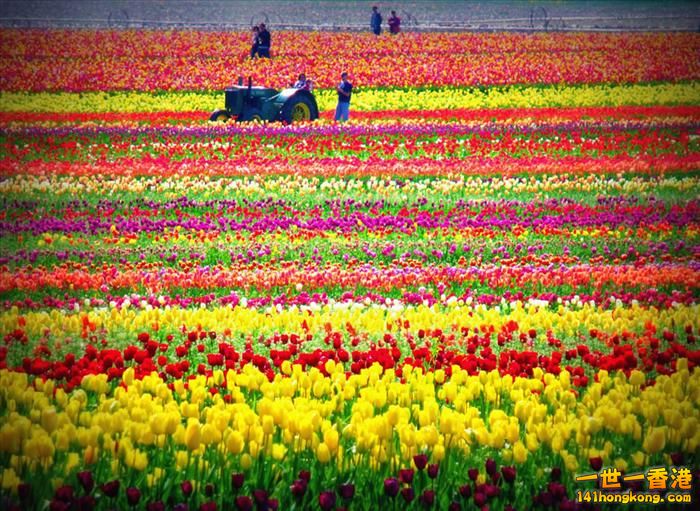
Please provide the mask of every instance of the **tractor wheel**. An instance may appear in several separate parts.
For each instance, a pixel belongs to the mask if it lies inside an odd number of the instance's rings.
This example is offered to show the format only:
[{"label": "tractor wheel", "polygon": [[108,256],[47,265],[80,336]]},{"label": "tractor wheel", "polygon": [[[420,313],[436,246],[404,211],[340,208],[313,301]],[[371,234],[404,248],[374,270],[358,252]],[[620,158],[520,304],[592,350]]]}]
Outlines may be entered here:
[{"label": "tractor wheel", "polygon": [[255,108],[247,108],[237,118],[238,122],[262,122],[264,119],[262,113],[259,109]]},{"label": "tractor wheel", "polygon": [[223,109],[219,109],[221,110],[217,110],[212,113],[209,119],[212,122],[226,122],[230,119],[230,115],[227,110]]},{"label": "tractor wheel", "polygon": [[280,115],[281,120],[287,123],[302,122],[318,119],[318,109],[313,99],[304,94],[297,93],[288,99],[284,104],[281,110]]}]

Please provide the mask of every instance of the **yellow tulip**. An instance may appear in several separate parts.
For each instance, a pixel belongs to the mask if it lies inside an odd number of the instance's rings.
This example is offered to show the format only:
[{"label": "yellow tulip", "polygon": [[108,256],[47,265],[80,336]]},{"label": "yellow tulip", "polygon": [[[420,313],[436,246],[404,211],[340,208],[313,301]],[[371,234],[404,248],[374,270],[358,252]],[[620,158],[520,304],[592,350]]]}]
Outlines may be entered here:
[{"label": "yellow tulip", "polygon": [[520,464],[524,463],[527,459],[528,455],[528,451],[522,442],[518,441],[513,445],[512,452],[514,462]]},{"label": "yellow tulip", "polygon": [[316,456],[319,462],[325,464],[329,462],[331,457],[331,452],[329,446],[325,442],[321,442],[318,446],[316,450]]},{"label": "yellow tulip", "polygon": [[252,457],[247,453],[242,454],[240,460],[240,465],[243,470],[249,470],[251,467],[253,463]]},{"label": "yellow tulip", "polygon": [[323,442],[327,445],[331,452],[337,451],[339,443],[339,434],[337,430],[333,429],[327,429],[323,435]]},{"label": "yellow tulip", "polygon": [[228,450],[231,454],[239,454],[243,451],[244,443],[244,439],[242,434],[238,431],[234,429],[229,435],[226,441],[226,446]]},{"label": "yellow tulip", "polygon": [[654,454],[661,451],[664,447],[666,443],[666,436],[667,428],[665,426],[661,427],[651,428],[644,439],[643,446],[644,451],[648,454]]},{"label": "yellow tulip", "polygon": [[185,444],[190,451],[198,449],[201,442],[201,432],[200,423],[196,420],[191,419],[188,423],[185,434]]},{"label": "yellow tulip", "polygon": [[16,493],[17,487],[22,481],[18,477],[13,468],[5,468],[2,473],[2,476],[0,480],[1,486],[3,490],[10,491],[13,493]]}]

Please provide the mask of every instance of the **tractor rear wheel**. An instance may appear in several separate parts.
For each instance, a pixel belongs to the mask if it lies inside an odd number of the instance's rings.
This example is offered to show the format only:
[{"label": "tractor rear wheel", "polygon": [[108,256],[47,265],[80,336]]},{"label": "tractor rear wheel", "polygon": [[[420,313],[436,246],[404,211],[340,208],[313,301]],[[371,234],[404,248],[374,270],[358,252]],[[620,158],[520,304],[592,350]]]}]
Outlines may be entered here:
[{"label": "tractor rear wheel", "polygon": [[303,122],[318,119],[318,111],[317,106],[314,101],[305,94],[301,94],[297,93],[288,99],[284,104],[281,110],[280,115],[281,120],[287,123]]},{"label": "tractor rear wheel", "polygon": [[221,109],[213,112],[210,117],[209,120],[213,122],[226,122],[230,119],[230,115],[227,110],[223,109]]},{"label": "tractor rear wheel", "polygon": [[262,113],[259,109],[255,108],[247,108],[237,118],[238,122],[260,122],[264,121]]}]

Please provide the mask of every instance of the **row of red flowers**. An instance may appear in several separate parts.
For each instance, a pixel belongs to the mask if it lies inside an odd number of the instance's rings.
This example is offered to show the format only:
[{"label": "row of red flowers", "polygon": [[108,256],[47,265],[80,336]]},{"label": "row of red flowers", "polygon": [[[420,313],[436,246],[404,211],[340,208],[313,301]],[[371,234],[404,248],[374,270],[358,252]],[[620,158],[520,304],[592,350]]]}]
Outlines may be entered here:
[{"label": "row of red flowers", "polygon": [[[68,341],[52,343],[56,354],[69,352],[62,357],[53,354],[50,341],[45,337],[37,343],[30,356],[25,356],[17,366],[7,359],[17,360],[19,353],[26,351],[27,336],[21,328],[6,335],[0,350],[0,368],[10,368],[63,383],[69,388],[78,387],[85,375],[105,373],[112,379],[119,379],[126,368],[133,365],[137,378],[157,371],[167,382],[198,375],[211,375],[214,369],[238,370],[247,364],[253,364],[271,380],[282,371],[283,363],[298,364],[305,370],[314,366],[327,375],[326,362],[331,360],[344,366],[348,374],[357,373],[377,362],[385,369],[393,368],[400,377],[403,366],[410,366],[434,371],[442,369],[449,378],[452,366],[458,366],[472,374],[494,370],[513,376],[532,376],[535,367],[556,375],[563,369],[570,372],[574,386],[587,386],[592,369],[631,371],[638,368],[648,373],[671,374],[678,358],[687,358],[690,369],[700,363],[700,350],[693,350],[695,338],[692,326],[688,325],[682,335],[664,330],[660,336],[650,324],[641,335],[629,332],[613,333],[592,330],[587,338],[582,336],[576,346],[568,347],[550,331],[539,333],[535,330],[519,331],[517,323],[511,321],[497,331],[493,326],[451,332],[402,329],[396,331],[388,330],[381,339],[373,340],[348,324],[346,333],[332,331],[329,326],[322,339],[305,332],[279,333],[269,337],[232,339],[229,332],[190,331],[180,335],[140,333],[136,342],[121,349],[106,347],[108,343],[91,334],[82,354],[75,355],[76,344]],[[212,387],[212,393],[222,390]]]}]

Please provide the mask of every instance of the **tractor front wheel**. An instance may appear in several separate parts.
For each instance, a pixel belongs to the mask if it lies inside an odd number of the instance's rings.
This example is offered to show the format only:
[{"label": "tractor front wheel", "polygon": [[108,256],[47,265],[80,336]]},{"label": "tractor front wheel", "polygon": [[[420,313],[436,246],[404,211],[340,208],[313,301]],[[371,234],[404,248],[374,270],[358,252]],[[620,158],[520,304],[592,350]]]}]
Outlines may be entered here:
[{"label": "tractor front wheel", "polygon": [[223,109],[221,109],[213,112],[210,116],[209,120],[212,122],[226,122],[230,119],[230,115],[227,110]]},{"label": "tractor front wheel", "polygon": [[314,120],[318,118],[318,108],[314,101],[305,94],[301,94],[297,93],[288,99],[284,104],[281,110],[280,115],[281,120],[289,124],[294,123]]},{"label": "tractor front wheel", "polygon": [[264,119],[262,113],[259,109],[255,108],[247,108],[237,118],[238,122],[262,122]]}]

